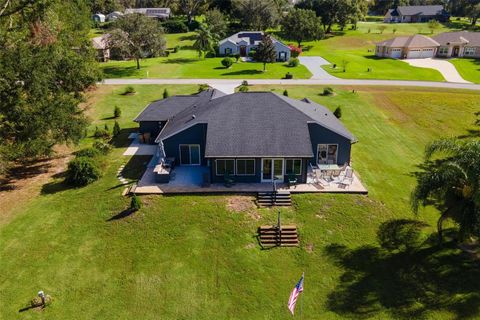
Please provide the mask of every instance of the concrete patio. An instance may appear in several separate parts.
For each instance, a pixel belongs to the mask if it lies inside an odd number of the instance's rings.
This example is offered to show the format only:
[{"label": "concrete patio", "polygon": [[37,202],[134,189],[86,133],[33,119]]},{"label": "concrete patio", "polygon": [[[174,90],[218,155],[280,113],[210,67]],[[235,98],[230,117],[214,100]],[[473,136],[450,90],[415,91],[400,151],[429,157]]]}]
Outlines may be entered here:
[{"label": "concrete patio", "polygon": [[[152,169],[158,159],[153,158],[146,171],[136,186],[130,191],[139,194],[165,194],[188,193],[248,193],[267,192],[272,191],[272,183],[237,183],[230,187],[226,187],[223,183],[214,183],[207,187],[202,187],[203,178],[203,174],[210,171],[207,167],[196,166],[186,167],[176,167],[173,171],[170,183],[160,184],[155,182],[154,174]],[[359,179],[354,173],[353,178],[353,183],[347,187],[344,185],[332,183],[327,186],[323,186],[313,183],[309,180],[306,181],[312,183],[298,184],[290,187],[285,183],[281,183],[277,185],[279,191],[289,191],[292,193],[337,193],[360,194],[367,194],[368,192]]]}]

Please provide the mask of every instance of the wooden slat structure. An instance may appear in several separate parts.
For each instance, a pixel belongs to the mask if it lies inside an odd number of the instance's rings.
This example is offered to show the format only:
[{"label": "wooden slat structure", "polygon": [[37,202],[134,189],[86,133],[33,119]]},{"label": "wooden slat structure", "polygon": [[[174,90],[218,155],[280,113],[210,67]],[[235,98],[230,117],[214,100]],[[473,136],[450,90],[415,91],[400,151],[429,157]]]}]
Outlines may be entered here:
[{"label": "wooden slat structure", "polygon": [[277,246],[290,247],[295,247],[299,246],[299,242],[298,238],[297,227],[294,225],[281,225],[280,229],[277,225],[271,226],[269,225],[267,226],[260,226],[258,230],[259,237],[260,243],[262,247],[273,247]]},{"label": "wooden slat structure", "polygon": [[270,192],[259,192],[257,195],[257,204],[260,206],[291,206],[291,195],[289,191],[274,191]]}]

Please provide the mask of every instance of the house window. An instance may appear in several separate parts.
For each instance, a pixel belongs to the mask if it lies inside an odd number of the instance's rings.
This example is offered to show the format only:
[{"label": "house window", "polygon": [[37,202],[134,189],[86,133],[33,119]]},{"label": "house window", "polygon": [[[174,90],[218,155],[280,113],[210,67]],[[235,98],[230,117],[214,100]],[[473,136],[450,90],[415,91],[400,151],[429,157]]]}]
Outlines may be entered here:
[{"label": "house window", "polygon": [[251,175],[255,175],[255,160],[253,159],[237,159],[236,162],[236,175],[242,176]]},{"label": "house window", "polygon": [[317,148],[317,163],[320,164],[333,164],[337,163],[338,144],[319,144]]},{"label": "house window", "polygon": [[230,48],[225,48],[225,55],[230,55],[232,53],[232,49]]},{"label": "house window", "polygon": [[439,50],[439,54],[442,55],[447,55],[448,53],[448,49],[450,48],[446,47],[440,47]]},{"label": "house window", "polygon": [[227,173],[231,175],[235,174],[234,166],[235,168],[235,160],[231,159],[217,159],[216,162],[216,175],[218,176],[222,176],[226,174]]},{"label": "house window", "polygon": [[200,165],[200,159],[201,161],[200,152],[200,145],[196,144],[191,144],[193,145],[181,145],[179,146],[180,152],[180,164],[183,165]]},{"label": "house window", "polygon": [[464,50],[464,55],[467,56],[473,56],[475,53],[475,49],[477,48],[473,47],[465,47]]},{"label": "house window", "polygon": [[285,171],[287,175],[292,175],[290,174],[297,175],[301,175],[302,161],[301,159],[286,159],[286,169]]},{"label": "house window", "polygon": [[283,60],[282,61],[286,60],[286,52],[282,52],[284,51],[280,52],[279,53],[279,60]]}]

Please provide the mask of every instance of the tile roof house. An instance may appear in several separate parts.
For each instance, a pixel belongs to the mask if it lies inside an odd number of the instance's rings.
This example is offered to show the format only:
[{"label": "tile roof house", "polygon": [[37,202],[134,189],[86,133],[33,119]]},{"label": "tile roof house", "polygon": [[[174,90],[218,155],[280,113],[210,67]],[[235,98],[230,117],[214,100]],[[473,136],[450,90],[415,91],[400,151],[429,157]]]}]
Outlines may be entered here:
[{"label": "tile roof house", "polygon": [[480,58],[480,32],[461,31],[457,32],[449,32],[443,33],[433,37],[434,40],[439,43],[438,56],[447,58],[454,57],[463,57]]},{"label": "tile roof house", "polygon": [[342,165],[350,163],[351,144],[357,140],[327,108],[307,99],[296,100],[270,92],[252,92],[236,93],[227,95],[217,90],[209,90],[190,96],[176,96],[154,102],[146,107],[134,120],[139,123],[141,133],[148,136],[159,145],[158,154],[160,164],[165,159],[170,159],[178,166],[202,166],[209,169],[211,182],[223,182],[226,173],[234,176],[237,182],[283,182],[287,176],[295,175],[299,182],[305,183],[307,179],[307,170],[310,164],[335,164]]},{"label": "tile roof house", "polygon": [[[220,55],[231,55],[240,54],[241,57],[247,57],[250,51],[255,49],[261,41],[264,33],[260,31],[242,31],[220,41],[218,50]],[[286,61],[290,59],[290,48],[286,45],[276,39],[272,37],[272,40],[274,44],[277,55],[277,61]]]},{"label": "tile roof house", "polygon": [[460,31],[456,32],[449,32],[440,34],[430,38],[422,35],[406,36],[402,36],[376,43],[375,55],[379,57],[384,57],[400,59],[429,58],[438,57],[442,58],[461,57],[480,58],[480,32]]},{"label": "tile roof house", "polygon": [[376,44],[375,54],[379,57],[400,58],[422,58],[435,57],[439,43],[429,37],[421,35],[414,35],[412,36],[402,36],[380,42]]},{"label": "tile roof house", "polygon": [[389,23],[408,23],[423,22],[427,22],[433,19],[441,22],[445,22],[449,20],[450,16],[447,12],[442,5],[426,5],[424,6],[399,6],[395,8],[388,10],[384,17],[384,22]]}]

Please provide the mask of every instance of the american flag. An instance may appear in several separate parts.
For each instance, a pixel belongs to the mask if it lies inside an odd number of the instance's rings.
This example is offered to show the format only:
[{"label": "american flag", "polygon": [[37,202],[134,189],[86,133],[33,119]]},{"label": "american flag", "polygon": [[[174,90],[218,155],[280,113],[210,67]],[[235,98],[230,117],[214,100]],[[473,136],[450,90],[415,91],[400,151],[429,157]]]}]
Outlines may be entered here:
[{"label": "american flag", "polygon": [[295,307],[296,305],[297,299],[299,295],[303,290],[304,275],[303,273],[300,279],[296,285],[291,293],[288,303],[288,308],[292,314],[293,316],[294,314]]}]

